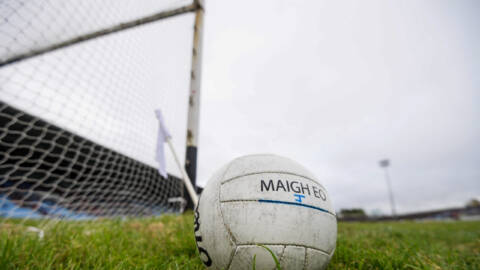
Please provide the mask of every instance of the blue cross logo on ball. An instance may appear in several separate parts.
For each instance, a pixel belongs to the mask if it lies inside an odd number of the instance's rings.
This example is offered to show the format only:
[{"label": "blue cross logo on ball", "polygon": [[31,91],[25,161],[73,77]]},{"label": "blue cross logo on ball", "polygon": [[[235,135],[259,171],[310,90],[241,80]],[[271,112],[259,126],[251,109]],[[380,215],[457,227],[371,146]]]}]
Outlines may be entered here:
[{"label": "blue cross logo on ball", "polygon": [[296,197],[295,201],[301,203],[302,203],[302,198],[305,198],[305,196],[300,194],[295,194],[292,196]]}]

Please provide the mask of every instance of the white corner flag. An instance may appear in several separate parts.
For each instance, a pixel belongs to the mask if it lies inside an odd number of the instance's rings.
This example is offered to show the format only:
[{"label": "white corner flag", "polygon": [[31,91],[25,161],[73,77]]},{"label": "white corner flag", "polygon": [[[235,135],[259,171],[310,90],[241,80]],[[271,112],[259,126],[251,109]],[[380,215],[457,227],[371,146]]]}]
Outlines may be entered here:
[{"label": "white corner flag", "polygon": [[156,154],[155,158],[158,163],[158,170],[160,174],[163,178],[167,178],[168,177],[166,169],[165,153],[164,149],[165,149],[164,145],[171,137],[171,136],[166,127],[164,121],[163,116],[160,109],[156,109],[155,112],[157,119],[159,122],[159,126],[157,140]]},{"label": "white corner flag", "polygon": [[168,144],[172,153],[176,163],[182,175],[183,179],[182,179],[195,207],[198,205],[198,196],[195,191],[186,171],[184,167],[179,160],[178,156],[171,141],[171,136],[167,129],[160,109],[154,110],[159,123],[159,127],[157,143],[156,159],[159,165],[158,171],[162,177],[167,178],[167,173],[166,169],[164,147],[164,143]]}]

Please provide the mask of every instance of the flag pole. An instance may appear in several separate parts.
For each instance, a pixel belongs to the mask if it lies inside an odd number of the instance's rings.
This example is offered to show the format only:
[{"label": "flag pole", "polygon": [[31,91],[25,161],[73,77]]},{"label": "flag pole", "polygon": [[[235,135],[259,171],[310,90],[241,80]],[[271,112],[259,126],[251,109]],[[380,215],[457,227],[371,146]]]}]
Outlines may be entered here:
[{"label": "flag pole", "polygon": [[182,179],[189,194],[192,202],[193,206],[196,207],[198,203],[198,197],[187,173],[184,167],[181,163],[179,159],[176,151],[171,140],[172,137],[169,132],[165,124],[164,120],[163,115],[160,109],[156,109],[155,112],[159,125],[158,135],[157,154],[156,158],[159,163],[159,173],[164,178],[168,178],[165,166],[165,158],[163,145],[166,141],[174,157],[176,163],[182,175]]},{"label": "flag pole", "polygon": [[183,181],[193,203],[195,208],[197,208],[196,207],[198,203],[198,196],[195,191],[188,175],[185,169],[180,162],[177,154],[171,141],[171,137],[167,137],[166,140],[173,155],[177,165],[179,168],[181,172]]}]

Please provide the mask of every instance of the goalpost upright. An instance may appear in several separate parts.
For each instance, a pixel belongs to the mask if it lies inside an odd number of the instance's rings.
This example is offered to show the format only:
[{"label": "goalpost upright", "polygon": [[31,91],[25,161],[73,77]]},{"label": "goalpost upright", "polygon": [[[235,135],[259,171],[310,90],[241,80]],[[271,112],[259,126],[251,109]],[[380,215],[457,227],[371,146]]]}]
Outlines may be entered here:
[{"label": "goalpost upright", "polygon": [[[189,101],[188,114],[185,166],[187,173],[191,180],[193,186],[196,190],[196,179],[197,161],[198,147],[199,125],[200,96],[201,82],[202,45],[203,36],[204,14],[204,0],[196,0],[195,2],[197,6],[195,13],[195,19],[192,57]],[[192,201],[189,197],[187,205],[187,208],[192,209],[193,205]]]}]

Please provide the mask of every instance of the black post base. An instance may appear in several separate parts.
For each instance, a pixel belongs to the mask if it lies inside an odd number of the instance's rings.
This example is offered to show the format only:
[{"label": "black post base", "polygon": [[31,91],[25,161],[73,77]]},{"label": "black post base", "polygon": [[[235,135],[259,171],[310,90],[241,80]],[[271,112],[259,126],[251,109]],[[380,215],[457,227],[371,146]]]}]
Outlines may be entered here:
[{"label": "black post base", "polygon": [[[187,146],[186,155],[186,159],[185,168],[188,175],[194,188],[195,192],[197,192],[196,182],[196,178],[197,156],[197,147],[193,146]],[[192,211],[194,207],[193,202],[188,193],[187,189],[184,187],[184,192],[187,203],[186,209],[191,209]]]}]

